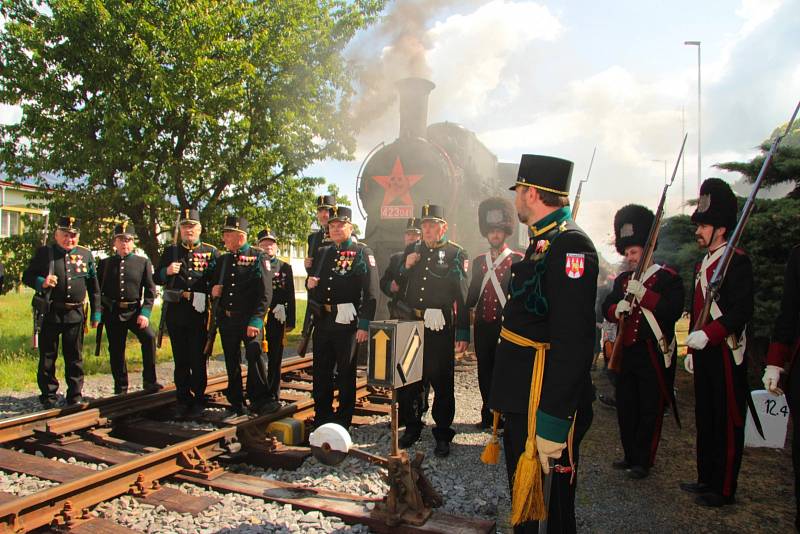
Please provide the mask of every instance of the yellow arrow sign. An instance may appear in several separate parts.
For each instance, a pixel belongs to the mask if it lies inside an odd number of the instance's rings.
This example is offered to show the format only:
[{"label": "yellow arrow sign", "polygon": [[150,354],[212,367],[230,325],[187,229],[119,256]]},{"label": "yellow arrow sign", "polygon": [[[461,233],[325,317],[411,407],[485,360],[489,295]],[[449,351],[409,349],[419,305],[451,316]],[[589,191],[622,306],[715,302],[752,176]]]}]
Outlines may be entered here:
[{"label": "yellow arrow sign", "polygon": [[387,348],[390,338],[383,329],[379,329],[375,335],[371,338],[375,341],[375,350],[373,376],[374,380],[386,380],[387,372]]}]

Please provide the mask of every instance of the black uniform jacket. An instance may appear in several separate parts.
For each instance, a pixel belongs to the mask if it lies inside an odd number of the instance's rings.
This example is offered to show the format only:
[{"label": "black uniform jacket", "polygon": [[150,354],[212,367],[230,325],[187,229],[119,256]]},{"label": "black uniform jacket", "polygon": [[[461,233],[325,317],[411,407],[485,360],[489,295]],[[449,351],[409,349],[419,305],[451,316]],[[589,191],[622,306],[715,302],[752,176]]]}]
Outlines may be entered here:
[{"label": "black uniform jacket", "polygon": [[[330,306],[329,313],[337,314],[336,304],[352,303],[357,311],[357,328],[367,330],[375,315],[378,289],[378,276],[375,258],[371,249],[364,244],[350,238],[339,245],[333,244],[321,248],[318,253],[319,259],[314,275],[320,279],[317,287],[312,290],[311,297],[323,306]],[[346,325],[334,323],[334,328],[352,328],[356,324]]]},{"label": "black uniform jacket", "polygon": [[[294,283],[292,266],[288,263],[284,262],[275,256],[270,260],[270,267],[272,274],[272,298],[270,306],[273,308],[279,304],[284,305],[286,312],[286,320],[285,324],[286,328],[290,330],[294,328],[296,324],[296,312]],[[268,325],[284,326],[271,315],[268,319]]]},{"label": "black uniform jacket", "polygon": [[[751,260],[742,250],[736,249],[732,257],[725,277],[718,293],[717,303],[722,314],[718,319],[713,321],[709,313],[708,323],[702,328],[710,340],[706,348],[719,346],[728,335],[733,334],[740,337],[753,314],[754,302],[753,274]],[[701,261],[695,265],[695,279],[692,302],[691,325],[694,325],[704,306],[704,299],[699,280],[701,275],[705,275],[710,280],[719,259],[706,268],[706,273],[700,273]]]},{"label": "black uniform jacket", "polygon": [[49,257],[48,248],[52,249],[53,272],[58,278],[57,285],[50,289],[50,312],[44,317],[45,322],[60,323],[75,323],[84,321],[83,311],[80,307],[70,306],[65,309],[64,304],[71,305],[83,303],[88,294],[92,321],[100,321],[100,294],[96,271],[96,266],[91,251],[85,247],[77,246],[68,252],[55,244],[39,247],[23,275],[23,282],[37,291],[41,291],[43,283],[49,272]]},{"label": "black uniform jacket", "polygon": [[782,367],[786,366],[787,372],[794,363],[800,346],[800,244],[790,251],[789,258],[786,266],[780,312],[775,321],[772,339],[767,357],[767,364]]},{"label": "black uniform jacket", "polygon": [[[405,287],[400,286],[401,281],[400,270],[404,256],[404,252],[402,251],[391,255],[389,259],[389,263],[383,275],[380,280],[380,289],[385,295],[391,299],[391,303],[394,304],[405,291]],[[400,287],[398,292],[393,293],[390,289],[393,281],[397,283]]]},{"label": "black uniform jacket", "polygon": [[311,269],[308,269],[308,274],[317,272],[320,259],[320,255],[319,253],[321,248],[333,244],[325,228],[322,228],[310,234],[307,239],[307,256],[313,258]]},{"label": "black uniform jacket", "polygon": [[[206,295],[210,295],[214,272],[219,256],[219,251],[212,245],[200,241],[196,245],[190,246],[182,243],[167,246],[161,256],[154,274],[154,280],[157,285],[167,286],[173,289],[191,293],[202,293]],[[197,314],[189,299],[183,298],[178,302],[170,305],[167,313],[170,318],[183,317],[192,317]],[[173,262],[181,262],[181,269],[177,274],[169,276],[166,274],[168,266]]]},{"label": "black uniform jacket", "polygon": [[[120,321],[126,321],[139,315],[149,318],[151,314],[155,296],[155,284],[153,280],[153,267],[148,257],[131,254],[123,257],[116,254],[99,261],[97,267],[102,297],[101,301],[103,317],[115,311]],[[119,303],[125,303],[122,308]]]},{"label": "black uniform jacket", "polygon": [[[404,289],[402,300],[409,307],[417,310],[434,309],[441,309],[447,319],[455,312],[455,341],[470,341],[469,314],[466,306],[467,288],[467,275],[469,266],[468,253],[459,245],[445,238],[431,247],[422,241],[410,245],[405,249],[400,267],[401,285]],[[406,259],[411,253],[420,253],[420,259],[409,269],[405,269]],[[454,324],[450,318],[447,323]]]},{"label": "black uniform jacket", "polygon": [[[532,238],[523,260],[512,266],[512,279],[509,285],[508,300],[503,311],[503,327],[530,340],[551,344],[546,356],[543,385],[537,417],[537,434],[557,442],[564,442],[579,403],[591,390],[590,367],[593,356],[595,337],[595,305],[598,271],[598,258],[591,239],[571,220],[569,208],[560,208],[531,226]],[[490,398],[490,408],[503,412],[527,414],[534,358],[534,350],[505,342],[498,346]]]},{"label": "black uniform jacket", "polygon": [[[679,319],[683,311],[684,301],[684,292],[682,280],[676,271],[668,267],[662,266],[643,283],[646,289],[644,296],[633,305],[631,312],[626,320],[626,327],[624,332],[623,346],[630,346],[635,343],[651,339],[655,341],[655,336],[642,312],[642,306],[652,312],[668,344],[673,341],[675,322]],[[618,322],[614,314],[618,302],[623,299],[626,293],[628,282],[633,275],[633,271],[627,271],[622,273],[615,279],[612,292],[605,297],[603,304],[603,313],[606,319],[611,322]]]},{"label": "black uniform jacket", "polygon": [[218,320],[225,316],[246,321],[248,326],[263,328],[264,320],[272,298],[272,274],[270,262],[263,250],[245,243],[236,253],[226,253],[219,258],[214,276],[216,284],[223,285],[223,291],[218,310]]}]

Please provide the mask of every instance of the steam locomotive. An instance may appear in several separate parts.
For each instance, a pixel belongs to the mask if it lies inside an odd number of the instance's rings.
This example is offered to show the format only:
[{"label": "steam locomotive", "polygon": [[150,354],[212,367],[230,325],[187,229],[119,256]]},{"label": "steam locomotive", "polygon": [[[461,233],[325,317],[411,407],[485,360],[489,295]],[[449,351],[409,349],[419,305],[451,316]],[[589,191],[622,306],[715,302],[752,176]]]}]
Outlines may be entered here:
[{"label": "steam locomotive", "polygon": [[[422,204],[444,205],[448,226],[448,238],[458,243],[468,251],[471,259],[485,250],[487,245],[478,230],[478,204],[489,196],[508,196],[507,186],[515,180],[519,165],[498,162],[497,158],[477,137],[475,133],[455,123],[445,122],[427,125],[428,96],[436,84],[421,78],[406,78],[398,82],[400,121],[399,135],[396,140],[370,153],[365,160],[358,178],[358,195],[366,225],[364,239],[374,251],[380,273],[385,270],[391,254],[403,249],[403,234],[408,217],[419,217]],[[379,312],[385,312],[385,302],[379,302]],[[509,242],[517,243],[516,232]]]}]

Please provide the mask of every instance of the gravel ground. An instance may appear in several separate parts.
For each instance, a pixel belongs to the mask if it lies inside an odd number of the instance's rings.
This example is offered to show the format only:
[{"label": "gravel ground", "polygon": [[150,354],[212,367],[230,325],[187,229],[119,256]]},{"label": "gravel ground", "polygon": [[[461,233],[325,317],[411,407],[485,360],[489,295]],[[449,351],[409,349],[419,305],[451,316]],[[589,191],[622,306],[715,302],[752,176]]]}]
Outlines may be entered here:
[{"label": "gravel ground", "polygon": [[[581,447],[580,485],[576,496],[579,532],[733,532],[792,531],[794,506],[790,447],[784,450],[746,449],[740,476],[736,506],[711,511],[695,506],[690,496],[678,490],[678,482],[695,478],[693,400],[690,376],[680,371],[678,378],[679,400],[684,429],[678,430],[672,418],[666,419],[656,465],[647,479],[633,482],[609,465],[621,455],[615,411],[595,402],[595,419]],[[474,360],[463,360],[456,365],[456,435],[450,457],[441,460],[433,456],[434,439],[428,429],[414,448],[426,453],[425,470],[434,487],[445,496],[444,512],[497,520],[498,532],[508,532],[509,497],[503,457],[498,466],[485,466],[478,458],[490,436],[471,425],[478,419],[480,402]],[[307,513],[246,496],[218,493],[192,484],[165,484],[187,493],[214,496],[223,500],[197,516],[181,514],[141,503],[127,496],[99,505],[93,512],[133,529],[148,532],[208,533],[285,532],[366,532],[367,527],[346,525],[341,520],[314,512]],[[337,467],[326,466],[311,458],[296,471],[266,470],[246,465],[232,466],[232,470],[266,478],[368,496],[382,496],[387,489],[380,468],[350,457]],[[388,417],[375,417],[373,423],[353,430],[353,442],[371,452],[385,454],[390,449]],[[0,491],[24,495],[54,484],[28,476],[0,472]],[[38,408],[35,395],[0,393],[0,415],[32,411]],[[112,393],[111,376],[91,376],[86,379],[85,396],[100,397]],[[160,364],[159,372],[162,382],[170,382],[171,364]],[[599,390],[607,393],[610,388],[599,370],[594,378]],[[210,367],[210,373],[222,372],[223,363],[215,360]],[[131,375],[132,389],[142,381],[140,376]]]}]

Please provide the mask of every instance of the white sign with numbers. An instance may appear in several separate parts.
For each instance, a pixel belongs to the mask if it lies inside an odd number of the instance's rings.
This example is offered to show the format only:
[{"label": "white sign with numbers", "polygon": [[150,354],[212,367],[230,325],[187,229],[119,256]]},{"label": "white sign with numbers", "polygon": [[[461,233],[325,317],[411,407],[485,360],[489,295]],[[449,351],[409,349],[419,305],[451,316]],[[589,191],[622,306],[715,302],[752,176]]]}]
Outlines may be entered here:
[{"label": "white sign with numbers", "polygon": [[745,446],[754,447],[784,448],[789,417],[789,409],[785,395],[776,396],[765,390],[756,390],[751,392],[755,407],[764,432],[765,439],[762,439],[755,427],[750,411],[748,409],[745,429]]}]

